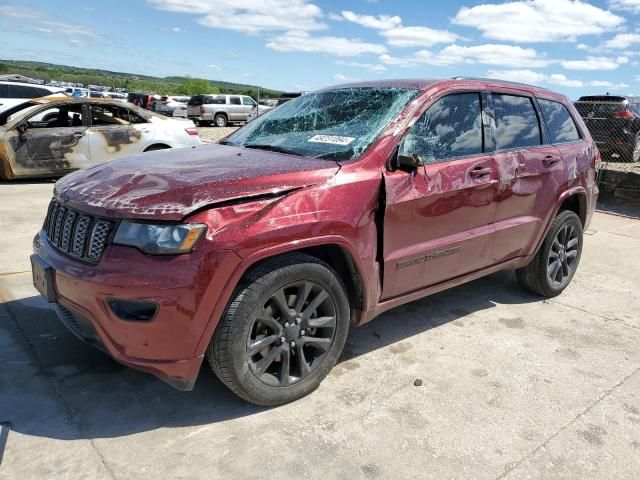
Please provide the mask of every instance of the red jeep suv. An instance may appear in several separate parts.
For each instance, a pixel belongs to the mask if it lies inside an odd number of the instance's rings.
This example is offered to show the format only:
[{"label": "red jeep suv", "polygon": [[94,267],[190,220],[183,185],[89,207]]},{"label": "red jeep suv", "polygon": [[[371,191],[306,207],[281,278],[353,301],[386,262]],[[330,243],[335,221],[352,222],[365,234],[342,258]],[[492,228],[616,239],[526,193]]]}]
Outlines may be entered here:
[{"label": "red jeep suv", "polygon": [[584,230],[591,219],[597,196],[596,174],[601,158],[584,124],[569,99],[552,91],[507,82],[458,78],[450,80],[380,81],[334,87],[298,97],[251,122],[219,144],[136,155],[73,173],[58,181],[43,227],[34,239],[33,274],[35,287],[56,307],[62,321],[77,335],[127,365],[153,374],[180,390],[192,389],[204,357],[227,387],[249,402],[270,406],[289,402],[314,391],[339,358],[351,324],[360,325],[391,308],[503,269],[516,269],[518,279],[525,289],[548,298],[560,294],[570,282],[580,262]]}]

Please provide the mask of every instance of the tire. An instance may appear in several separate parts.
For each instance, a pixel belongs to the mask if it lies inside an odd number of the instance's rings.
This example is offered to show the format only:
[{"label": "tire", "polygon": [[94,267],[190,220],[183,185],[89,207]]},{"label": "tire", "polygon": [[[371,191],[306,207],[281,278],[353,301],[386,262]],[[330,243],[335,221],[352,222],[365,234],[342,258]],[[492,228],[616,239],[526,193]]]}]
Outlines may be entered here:
[{"label": "tire", "polygon": [[579,265],[583,246],[583,228],[581,220],[574,211],[562,211],[555,218],[539,251],[530,263],[525,267],[516,270],[517,279],[522,287],[532,293],[545,297],[554,297],[562,293],[571,281]]},{"label": "tire", "polygon": [[221,127],[222,128],[227,126],[228,124],[228,120],[225,114],[216,114],[214,118],[214,123],[217,127]]},{"label": "tire", "polygon": [[[316,389],[334,366],[343,350],[350,323],[350,308],[345,289],[333,270],[320,260],[306,254],[294,253],[268,260],[249,272],[236,289],[234,296],[218,325],[207,350],[207,358],[214,372],[225,385],[244,400],[258,405],[271,406],[286,404],[307,395]],[[302,298],[301,308],[297,303]]]}]

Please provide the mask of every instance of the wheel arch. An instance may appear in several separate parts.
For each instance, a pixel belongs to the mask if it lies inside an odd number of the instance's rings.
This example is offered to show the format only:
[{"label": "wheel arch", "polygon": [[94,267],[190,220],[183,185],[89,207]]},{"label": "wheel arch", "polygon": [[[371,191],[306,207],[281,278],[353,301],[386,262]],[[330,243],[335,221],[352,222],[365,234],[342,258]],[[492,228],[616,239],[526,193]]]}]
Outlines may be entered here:
[{"label": "wheel arch", "polygon": [[584,228],[586,226],[588,205],[587,202],[587,194],[583,187],[578,187],[565,192],[559,197],[556,212],[552,220],[562,211],[569,210],[577,214],[581,221]]},{"label": "wheel arch", "polygon": [[232,300],[238,285],[248,272],[268,260],[293,253],[304,253],[324,261],[335,271],[339,278],[345,286],[352,313],[352,321],[358,316],[354,316],[355,311],[361,311],[368,303],[364,269],[353,247],[342,237],[331,236],[298,241],[289,244],[258,250],[241,260],[222,291],[212,311],[206,327],[195,351],[195,355],[203,355],[219,321]]},{"label": "wheel arch", "polygon": [[144,148],[143,152],[157,151],[158,150],[171,149],[172,147],[173,146],[166,144],[168,143],[160,142],[156,142],[151,144]]}]

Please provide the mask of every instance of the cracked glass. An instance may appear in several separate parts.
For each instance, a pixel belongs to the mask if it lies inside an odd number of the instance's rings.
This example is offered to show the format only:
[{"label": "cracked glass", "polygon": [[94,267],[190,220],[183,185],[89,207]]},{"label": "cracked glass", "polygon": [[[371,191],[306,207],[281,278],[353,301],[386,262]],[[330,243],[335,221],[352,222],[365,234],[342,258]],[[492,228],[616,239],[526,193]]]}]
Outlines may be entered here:
[{"label": "cracked glass", "polygon": [[329,90],[303,95],[280,106],[251,122],[228,138],[223,144],[268,150],[330,160],[343,161],[352,159],[362,154],[418,93],[417,89],[381,87],[356,87]]}]

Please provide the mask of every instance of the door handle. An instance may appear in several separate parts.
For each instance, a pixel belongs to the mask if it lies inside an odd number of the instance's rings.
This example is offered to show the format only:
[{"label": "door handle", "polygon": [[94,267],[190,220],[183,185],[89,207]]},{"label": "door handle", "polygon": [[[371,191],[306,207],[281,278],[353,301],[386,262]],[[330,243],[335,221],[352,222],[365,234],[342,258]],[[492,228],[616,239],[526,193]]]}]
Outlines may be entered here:
[{"label": "door handle", "polygon": [[548,156],[546,156],[543,161],[544,166],[549,167],[554,165],[560,162],[560,159],[557,157],[550,155]]},{"label": "door handle", "polygon": [[491,174],[492,170],[491,168],[487,167],[477,167],[475,168],[469,172],[470,176],[477,179]]}]

